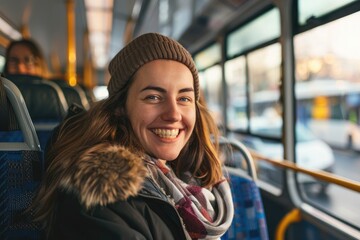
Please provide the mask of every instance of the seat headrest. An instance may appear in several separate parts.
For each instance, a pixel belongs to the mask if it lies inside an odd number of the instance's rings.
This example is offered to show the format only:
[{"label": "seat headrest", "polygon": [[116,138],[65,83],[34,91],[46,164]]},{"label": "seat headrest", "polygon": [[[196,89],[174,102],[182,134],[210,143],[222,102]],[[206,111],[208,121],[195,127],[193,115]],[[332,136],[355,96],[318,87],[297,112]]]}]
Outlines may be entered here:
[{"label": "seat headrest", "polygon": [[[37,76],[23,75],[9,75],[8,78],[18,87],[21,92],[23,96],[29,112],[32,119],[34,123],[39,121],[44,122],[58,122],[62,120],[66,113],[67,107],[66,101],[62,91],[56,84],[49,81],[41,78]],[[65,101],[66,107],[64,104]]]},{"label": "seat headrest", "polygon": [[0,131],[13,131],[18,130],[20,129],[15,113],[11,104],[7,97],[5,87],[2,81],[2,78],[0,78]]}]

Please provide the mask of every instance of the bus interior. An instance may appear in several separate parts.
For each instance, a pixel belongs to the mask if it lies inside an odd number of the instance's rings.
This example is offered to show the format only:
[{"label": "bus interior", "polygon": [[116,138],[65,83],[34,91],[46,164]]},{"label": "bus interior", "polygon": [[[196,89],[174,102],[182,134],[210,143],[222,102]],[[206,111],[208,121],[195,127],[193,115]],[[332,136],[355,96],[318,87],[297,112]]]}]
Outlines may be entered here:
[{"label": "bus interior", "polygon": [[[67,114],[89,109],[94,102],[107,97],[107,86],[110,76],[107,67],[114,55],[134,38],[146,32],[158,32],[178,40],[192,55],[199,73],[201,92],[223,136],[222,141],[231,143],[233,152],[225,154],[225,168],[234,187],[238,190],[238,177],[251,180],[247,189],[255,195],[245,203],[253,204],[257,218],[239,223],[244,212],[235,212],[234,227],[221,239],[328,240],[339,240],[360,239],[360,217],[357,205],[360,201],[360,30],[360,0],[319,0],[315,1],[299,0],[68,0],[0,0],[0,72],[4,69],[6,49],[11,41],[23,38],[32,38],[40,45],[46,60],[48,69],[46,76],[34,79],[27,77],[25,84],[21,76],[2,76],[1,97],[6,95],[8,100],[1,99],[1,108],[5,109],[4,102],[11,102],[16,116],[22,123],[8,124],[9,117],[0,110],[0,159],[21,157],[17,151],[31,155],[32,163],[36,164],[33,179],[26,188],[32,192],[41,178],[40,157],[53,130]],[[6,229],[8,218],[2,218],[0,213],[0,234],[0,238],[10,231],[16,235],[16,229]],[[246,233],[240,232],[239,224],[255,224],[256,220],[257,227]],[[44,112],[53,114],[51,119],[43,119]],[[13,136],[20,131],[24,133],[21,137]],[[46,107],[40,106],[38,102],[47,102]],[[16,100],[15,94],[21,94],[20,100]],[[0,171],[0,182],[5,175]]]}]

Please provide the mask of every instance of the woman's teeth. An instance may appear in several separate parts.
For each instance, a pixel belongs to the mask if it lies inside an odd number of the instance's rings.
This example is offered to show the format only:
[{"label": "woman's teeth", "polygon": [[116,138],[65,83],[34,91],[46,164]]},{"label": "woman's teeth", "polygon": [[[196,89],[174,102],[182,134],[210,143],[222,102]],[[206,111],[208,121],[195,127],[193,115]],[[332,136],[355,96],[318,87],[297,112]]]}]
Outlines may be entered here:
[{"label": "woman's teeth", "polygon": [[154,129],[153,132],[157,135],[162,138],[176,138],[179,132],[179,129]]}]

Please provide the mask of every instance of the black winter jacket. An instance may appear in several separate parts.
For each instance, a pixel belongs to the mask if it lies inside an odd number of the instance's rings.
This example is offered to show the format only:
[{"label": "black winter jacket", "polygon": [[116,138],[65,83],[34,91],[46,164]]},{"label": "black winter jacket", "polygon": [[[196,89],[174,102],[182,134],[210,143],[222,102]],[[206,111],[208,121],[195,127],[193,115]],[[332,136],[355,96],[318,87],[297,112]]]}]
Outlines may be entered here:
[{"label": "black winter jacket", "polygon": [[[128,176],[135,174],[128,169],[133,166],[128,159],[122,159],[114,161],[109,161],[105,158],[93,160],[101,162],[91,163],[85,166],[78,163],[80,170],[74,171],[82,174],[74,174],[69,171],[69,180],[64,180],[63,187],[59,189],[58,200],[54,223],[51,229],[50,235],[50,239],[73,240],[113,240],[138,240],[182,240],[189,239],[188,235],[184,229],[181,219],[176,210],[167,197],[149,175],[146,176],[136,194],[125,199],[118,199],[110,200],[105,196],[110,192],[120,192],[127,188],[121,187],[127,184],[131,187],[134,180],[133,176]],[[102,182],[101,185],[95,184],[101,176],[98,174],[107,176],[116,173],[119,180],[114,181]],[[105,170],[85,169],[93,167],[94,164],[108,165]],[[86,189],[85,197],[79,193],[82,189]],[[126,167],[113,166],[126,163]],[[104,178],[100,181],[108,181]],[[120,181],[120,187],[116,185]],[[123,172],[118,170],[124,168]],[[87,172],[92,171],[90,175]]]}]

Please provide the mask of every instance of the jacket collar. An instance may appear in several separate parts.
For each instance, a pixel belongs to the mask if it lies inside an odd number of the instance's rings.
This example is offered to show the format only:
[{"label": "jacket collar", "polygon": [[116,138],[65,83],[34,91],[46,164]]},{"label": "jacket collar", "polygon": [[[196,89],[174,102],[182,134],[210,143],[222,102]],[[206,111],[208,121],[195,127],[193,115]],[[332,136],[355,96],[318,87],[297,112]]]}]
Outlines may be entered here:
[{"label": "jacket collar", "polygon": [[162,192],[160,188],[155,184],[153,179],[149,177],[147,177],[144,182],[143,185],[143,186],[139,192],[139,196],[140,195],[147,197],[157,198],[162,200],[164,201],[168,201],[168,200],[164,192]]},{"label": "jacket collar", "polygon": [[90,148],[83,153],[79,159],[75,160],[71,168],[66,171],[65,175],[60,183],[60,188],[66,191],[75,193],[78,197],[80,201],[87,209],[97,205],[103,206],[121,200],[126,200],[128,197],[137,195],[141,188],[145,178],[148,174],[148,172],[143,159],[121,146],[102,143]]}]

